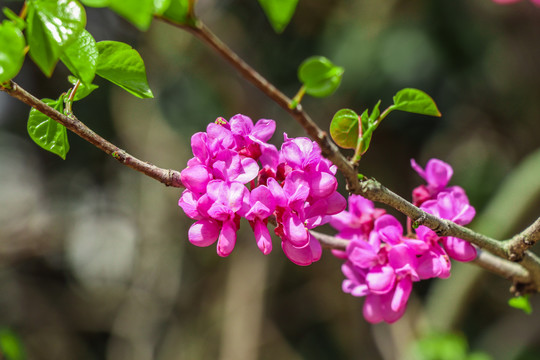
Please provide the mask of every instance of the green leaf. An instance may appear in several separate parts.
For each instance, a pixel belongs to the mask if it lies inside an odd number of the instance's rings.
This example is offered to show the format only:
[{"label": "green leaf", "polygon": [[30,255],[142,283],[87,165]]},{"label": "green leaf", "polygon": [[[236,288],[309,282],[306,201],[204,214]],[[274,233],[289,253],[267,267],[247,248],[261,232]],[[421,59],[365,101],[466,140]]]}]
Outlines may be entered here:
[{"label": "green leaf", "polygon": [[154,11],[153,9],[154,14],[162,15],[169,7],[171,3],[171,0],[153,0],[153,5]]},{"label": "green leaf", "polygon": [[180,24],[186,24],[188,21],[189,4],[189,0],[171,0],[168,8],[164,11],[162,15],[166,18],[174,21]]},{"label": "green leaf", "polygon": [[64,47],[76,40],[86,25],[86,15],[83,6],[74,0],[34,0],[28,2],[27,29],[27,40],[30,48],[29,52],[30,56],[46,76],[50,76]]},{"label": "green leaf", "polygon": [[[373,133],[377,126],[375,122],[369,114],[367,108],[361,116],[363,126],[362,130],[362,136],[359,144],[361,147],[359,151],[360,155],[364,154],[369,148]],[[366,125],[363,119],[368,119]]]},{"label": "green leaf", "polygon": [[298,0],[258,0],[270,23],[276,33],[280,33],[284,31],[285,27],[287,26],[294,15]]},{"label": "green leaf", "polygon": [[359,135],[359,129],[358,125],[359,117],[353,110],[347,109],[340,109],[334,116],[330,125],[330,134],[335,143],[342,148],[349,148],[356,149]]},{"label": "green leaf", "polygon": [[406,88],[399,91],[394,97],[394,104],[392,107],[393,110],[399,110],[408,112],[440,117],[441,114],[432,98],[424,92],[420,90],[411,88]]},{"label": "green leaf", "polygon": [[9,360],[21,360],[25,359],[25,352],[22,344],[18,336],[12,331],[8,329],[2,329],[0,332],[0,354],[2,354],[4,359]]},{"label": "green leaf", "polygon": [[508,302],[509,306],[519,309],[523,311],[527,314],[531,314],[532,312],[532,307],[529,300],[529,296],[527,295],[523,295],[525,296],[520,296],[511,298]]},{"label": "green leaf", "polygon": [[16,27],[20,29],[21,31],[25,29],[26,27],[26,22],[10,9],[8,8],[3,8],[3,12],[6,17],[10,20],[14,22]]},{"label": "green leaf", "polygon": [[[44,149],[56,154],[65,160],[69,147],[66,128],[44,114],[33,108],[32,107],[27,124],[27,129],[30,136],[34,141],[37,144]],[[60,112],[63,112],[63,95],[58,100],[42,99],[42,101]]]},{"label": "green leaf", "polygon": [[[86,97],[87,96],[96,89],[98,88],[98,85],[92,84],[85,85],[85,84],[81,82],[78,87],[73,99],[74,101],[78,101]],[[74,86],[79,79],[73,76],[68,76],[69,83],[70,82]]]},{"label": "green leaf", "polygon": [[96,43],[92,35],[88,31],[84,30],[79,37],[71,44],[65,48],[63,53],[60,58],[70,71],[84,83],[87,84],[91,84],[95,76],[99,54]]},{"label": "green leaf", "polygon": [[109,0],[109,7],[134,25],[140,30],[145,32],[149,27],[153,17],[154,5],[154,0]]},{"label": "green leaf", "polygon": [[85,6],[92,7],[106,7],[108,6],[110,1],[108,0],[81,0],[81,1]]},{"label": "green leaf", "polygon": [[153,98],[153,95],[148,85],[144,63],[138,52],[125,43],[113,41],[102,41],[97,43],[99,54],[98,63],[96,73],[102,77],[121,87],[135,96],[142,98]]},{"label": "green leaf", "polygon": [[344,69],[341,67],[335,66],[331,61],[324,57],[320,56],[315,56],[307,59],[300,65],[298,72],[299,79],[304,85],[308,94],[315,97],[325,97],[331,95],[339,86],[343,75]]},{"label": "green leaf", "polygon": [[0,83],[6,82],[16,76],[22,67],[25,55],[25,42],[24,37],[20,29],[12,21],[5,20],[0,26],[0,52]]}]

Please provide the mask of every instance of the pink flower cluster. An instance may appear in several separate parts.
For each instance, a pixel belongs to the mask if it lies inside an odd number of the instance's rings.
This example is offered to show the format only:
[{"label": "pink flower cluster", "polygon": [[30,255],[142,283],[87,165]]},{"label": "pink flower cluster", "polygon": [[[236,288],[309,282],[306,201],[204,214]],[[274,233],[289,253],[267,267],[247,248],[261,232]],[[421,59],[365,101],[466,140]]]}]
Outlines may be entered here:
[{"label": "pink flower cluster", "polygon": [[190,243],[199,246],[209,246],[217,241],[217,253],[221,256],[228,256],[234,248],[241,218],[247,219],[253,230],[258,247],[265,255],[272,251],[272,243],[267,224],[271,217],[275,218],[277,225],[275,232],[282,240],[282,248],[288,258],[298,265],[308,265],[320,259],[322,251],[320,244],[307,230],[328,222],[332,215],[339,213],[346,207],[346,199],[337,192],[336,167],[329,161],[321,156],[321,150],[316,143],[306,138],[290,138],[284,133],[284,142],[279,152],[275,146],[267,143],[275,131],[275,121],[262,118],[254,125],[250,118],[240,114],[231,118],[229,122],[222,118],[208,125],[207,131],[194,134],[190,140],[194,157],[188,161],[187,168],[181,172],[181,179],[186,189],[179,200],[179,205],[189,217],[197,221],[189,229],[188,236]]},{"label": "pink flower cluster", "polygon": [[[345,211],[333,216],[330,224],[339,231],[336,236],[350,241],[345,252],[334,251],[335,255],[347,261],[342,266],[342,271],[346,278],[342,285],[343,291],[357,297],[366,296],[363,311],[365,319],[372,323],[384,322],[393,323],[403,315],[414,282],[435,277],[446,278],[450,275],[450,258],[460,261],[472,261],[476,256],[476,249],[464,240],[451,237],[441,237],[425,226],[418,227],[415,234],[403,235],[403,229],[398,220],[381,209],[376,209],[372,202],[357,195],[350,195],[349,200],[349,211]],[[423,170],[413,159],[411,163],[413,168],[428,183],[413,189],[413,202],[425,211],[442,218],[451,220],[461,225],[469,223],[475,215],[475,211],[462,188],[456,186],[446,187],[454,171],[449,165],[437,159],[431,159]]]}]

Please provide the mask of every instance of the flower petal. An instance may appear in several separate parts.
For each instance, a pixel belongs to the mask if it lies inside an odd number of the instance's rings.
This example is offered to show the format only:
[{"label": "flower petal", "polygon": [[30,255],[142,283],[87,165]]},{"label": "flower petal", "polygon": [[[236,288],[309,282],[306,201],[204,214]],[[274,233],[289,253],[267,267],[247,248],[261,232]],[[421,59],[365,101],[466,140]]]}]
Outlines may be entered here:
[{"label": "flower petal", "polygon": [[286,256],[294,263],[301,266],[308,266],[314,262],[313,257],[313,252],[311,246],[309,242],[302,247],[296,247],[288,241],[282,241],[282,248]]},{"label": "flower petal", "polygon": [[476,258],[477,254],[475,247],[471,244],[465,240],[453,237],[445,237],[442,242],[445,249],[448,254],[451,258],[462,262],[466,262],[474,260]]},{"label": "flower petal", "polygon": [[178,204],[183,210],[187,216],[193,219],[198,220],[202,218],[201,215],[197,209],[197,203],[198,197],[190,190],[187,189],[183,191],[182,195],[179,200]]},{"label": "flower petal", "polygon": [[383,294],[391,291],[394,286],[396,278],[394,270],[391,266],[387,265],[383,266],[379,265],[374,267],[370,270],[366,276],[366,281],[371,291],[376,294]]},{"label": "flower petal", "polygon": [[333,193],[337,188],[337,180],[332,174],[324,172],[310,172],[308,175],[310,190],[310,195],[316,198],[322,198],[327,197]]},{"label": "flower petal", "polygon": [[231,118],[229,122],[232,134],[239,135],[248,136],[252,131],[253,127],[253,123],[250,118],[246,116],[241,114],[237,114]]},{"label": "flower petal", "polygon": [[264,255],[268,255],[272,250],[272,242],[270,234],[266,224],[260,220],[256,220],[254,226],[254,233],[258,247]]},{"label": "flower petal", "polygon": [[269,140],[275,132],[276,124],[274,120],[266,119],[259,119],[251,132],[252,135],[260,140],[265,142]]},{"label": "flower petal", "polygon": [[295,213],[288,212],[284,214],[282,219],[283,225],[284,234],[289,242],[296,247],[303,247],[308,244],[309,241],[308,232],[304,224],[301,220]]},{"label": "flower petal", "polygon": [[220,224],[216,221],[211,219],[202,219],[192,224],[188,232],[188,238],[190,242],[194,245],[202,247],[208,246],[214,243],[217,239],[221,228]]},{"label": "flower petal", "polygon": [[188,167],[181,171],[181,180],[185,187],[190,190],[197,193],[201,194],[206,192],[206,187],[208,183],[212,178],[211,174],[209,172],[207,167],[203,165],[197,165],[192,167]]},{"label": "flower petal", "polygon": [[220,234],[219,235],[217,246],[217,252],[219,256],[225,257],[229,255],[233,251],[236,241],[236,233],[237,229],[235,224],[233,220],[223,222],[223,226]]},{"label": "flower petal", "polygon": [[398,313],[403,310],[406,306],[412,289],[412,281],[409,277],[405,277],[397,282],[392,299],[391,304],[391,308],[394,312]]}]

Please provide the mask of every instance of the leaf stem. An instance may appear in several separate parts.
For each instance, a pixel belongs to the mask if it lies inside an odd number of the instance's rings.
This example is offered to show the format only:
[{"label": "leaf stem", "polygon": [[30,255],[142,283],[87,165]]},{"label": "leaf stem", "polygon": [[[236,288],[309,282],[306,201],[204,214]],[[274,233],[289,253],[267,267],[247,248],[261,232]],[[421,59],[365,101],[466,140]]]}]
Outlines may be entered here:
[{"label": "leaf stem", "polygon": [[393,105],[391,105],[383,111],[379,117],[376,122],[377,126],[378,126],[387,115],[395,109],[395,106]]},{"label": "leaf stem", "polygon": [[300,103],[304,96],[306,92],[306,88],[305,85],[302,85],[301,87],[295,96],[294,96],[289,105],[289,109],[295,109]]},{"label": "leaf stem", "polygon": [[72,107],[74,97],[77,90],[80,84],[80,80],[78,78],[75,84],[71,90],[69,94],[69,96],[65,101],[65,113],[69,116],[73,116]]},{"label": "leaf stem", "polygon": [[25,1],[23,4],[23,5],[19,14],[19,16],[23,21],[26,17],[28,12],[28,1]]}]

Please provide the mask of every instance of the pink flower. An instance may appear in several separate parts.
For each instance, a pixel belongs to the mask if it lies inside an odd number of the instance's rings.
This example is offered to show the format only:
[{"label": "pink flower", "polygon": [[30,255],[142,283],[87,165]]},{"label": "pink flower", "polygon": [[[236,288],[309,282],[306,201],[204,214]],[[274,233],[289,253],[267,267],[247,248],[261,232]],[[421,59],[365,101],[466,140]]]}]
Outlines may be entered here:
[{"label": "pink flower", "polygon": [[247,218],[253,230],[258,247],[265,255],[272,251],[271,237],[267,227],[268,217],[275,216],[277,224],[275,232],[282,240],[282,248],[288,258],[298,265],[308,265],[320,258],[322,249],[319,243],[307,230],[328,222],[331,216],[342,211],[346,205],[346,199],[337,192],[336,167],[321,156],[321,151],[318,144],[306,138],[289,138],[284,134],[285,141],[280,151],[267,142],[275,131],[275,121],[261,118],[255,125],[249,117],[239,114],[232,117],[229,122],[222,118],[207,126],[207,130],[193,135],[191,141],[194,157],[187,162],[188,167],[181,172],[181,179],[186,188],[179,200],[178,204],[190,218],[197,220],[190,229],[188,239],[197,246],[208,246],[217,241],[218,255],[227,256],[233,250],[241,217]]},{"label": "pink flower", "polygon": [[265,185],[256,188],[251,192],[249,202],[249,209],[245,216],[249,220],[254,232],[256,241],[259,248],[265,255],[269,254],[272,249],[271,237],[266,224],[267,218],[273,214],[276,206],[274,198],[271,192]]},{"label": "pink flower", "polygon": [[[450,220],[460,225],[465,225],[469,223],[475,215],[475,209],[469,205],[469,201],[464,192],[455,189],[452,191],[446,191],[439,193],[436,200],[428,200],[422,204],[421,209],[425,211],[441,218]],[[417,230],[418,237],[425,239],[429,238],[435,241],[441,240],[444,248],[450,257],[456,260],[465,262],[470,261],[475,259],[477,254],[475,247],[465,240],[452,237],[443,237],[439,239],[433,231],[421,225]]]}]

